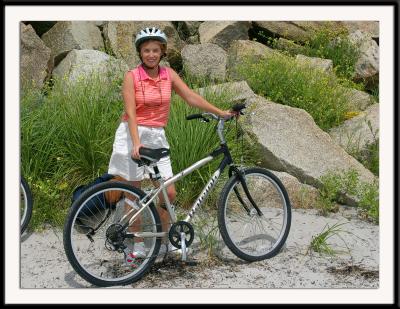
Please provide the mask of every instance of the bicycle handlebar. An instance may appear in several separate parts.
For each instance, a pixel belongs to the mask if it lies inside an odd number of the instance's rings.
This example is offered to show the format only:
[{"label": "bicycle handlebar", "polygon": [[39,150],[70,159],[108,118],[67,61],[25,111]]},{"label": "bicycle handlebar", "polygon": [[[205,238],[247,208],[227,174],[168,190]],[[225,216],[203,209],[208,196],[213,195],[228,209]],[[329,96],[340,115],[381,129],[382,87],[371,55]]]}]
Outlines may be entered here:
[{"label": "bicycle handlebar", "polygon": [[[209,116],[214,119],[217,120],[221,120],[222,118],[212,113],[206,112],[205,113],[197,114],[193,114],[186,116],[186,119],[189,120],[197,119],[201,119],[206,122],[209,122],[209,119],[204,116]],[[239,104],[235,104],[231,109],[231,110],[240,114],[243,114],[242,111],[245,107],[246,109],[246,104],[244,103],[237,103]],[[225,119],[225,121],[232,119],[232,117],[228,119]]]},{"label": "bicycle handlebar", "polygon": [[186,116],[186,120],[200,119],[204,119],[204,118],[203,114],[194,114]]}]

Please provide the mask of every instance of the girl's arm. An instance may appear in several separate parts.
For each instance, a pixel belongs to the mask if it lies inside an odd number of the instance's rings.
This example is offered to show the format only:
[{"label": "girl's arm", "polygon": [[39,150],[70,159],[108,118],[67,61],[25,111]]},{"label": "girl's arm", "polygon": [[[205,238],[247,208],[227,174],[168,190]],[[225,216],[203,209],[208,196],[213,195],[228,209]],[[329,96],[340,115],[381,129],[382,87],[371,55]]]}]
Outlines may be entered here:
[{"label": "girl's arm", "polygon": [[134,84],[133,78],[131,73],[127,72],[125,75],[122,87],[122,93],[124,104],[125,111],[128,117],[128,125],[133,145],[132,156],[137,159],[140,157],[139,152],[139,148],[143,146],[140,142],[140,140],[137,126],[135,97]]},{"label": "girl's arm", "polygon": [[228,118],[234,115],[234,113],[230,111],[224,111],[211,104],[198,94],[189,88],[179,76],[173,69],[169,68],[170,75],[171,77],[172,87],[177,94],[191,106],[198,108],[205,111],[213,113],[220,116],[224,118]]}]

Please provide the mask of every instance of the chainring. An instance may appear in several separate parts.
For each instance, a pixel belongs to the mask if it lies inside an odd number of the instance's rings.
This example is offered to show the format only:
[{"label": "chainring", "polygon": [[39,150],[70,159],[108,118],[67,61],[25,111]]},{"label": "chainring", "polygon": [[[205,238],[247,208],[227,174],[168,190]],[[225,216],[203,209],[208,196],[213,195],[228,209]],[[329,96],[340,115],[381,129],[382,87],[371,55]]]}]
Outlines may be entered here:
[{"label": "chainring", "polygon": [[183,221],[178,221],[172,225],[169,231],[169,239],[172,245],[180,249],[182,248],[181,241],[181,232],[185,233],[185,243],[186,247],[189,247],[193,241],[194,237],[194,230],[192,226],[192,225],[187,222]]}]

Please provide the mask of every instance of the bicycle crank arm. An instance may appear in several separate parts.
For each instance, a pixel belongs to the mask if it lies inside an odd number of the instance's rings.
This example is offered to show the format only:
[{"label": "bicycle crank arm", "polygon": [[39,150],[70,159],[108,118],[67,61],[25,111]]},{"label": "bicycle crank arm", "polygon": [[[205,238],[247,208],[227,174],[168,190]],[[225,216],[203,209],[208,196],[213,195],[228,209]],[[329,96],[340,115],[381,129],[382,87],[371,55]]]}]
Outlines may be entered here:
[{"label": "bicycle crank arm", "polygon": [[134,232],[132,233],[134,237],[152,238],[153,237],[164,237],[168,234],[165,232],[155,232],[157,233],[151,232]]}]

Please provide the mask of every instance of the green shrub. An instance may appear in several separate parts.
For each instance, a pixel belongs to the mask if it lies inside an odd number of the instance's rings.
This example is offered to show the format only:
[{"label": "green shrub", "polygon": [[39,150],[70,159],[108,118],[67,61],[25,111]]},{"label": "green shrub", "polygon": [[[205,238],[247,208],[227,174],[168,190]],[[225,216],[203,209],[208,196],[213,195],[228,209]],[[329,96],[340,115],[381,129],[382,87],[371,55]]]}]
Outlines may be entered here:
[{"label": "green shrub", "polygon": [[350,110],[347,97],[346,90],[339,85],[334,75],[325,73],[320,70],[299,64],[294,58],[282,55],[274,55],[255,63],[250,60],[244,61],[244,64],[238,65],[239,74],[246,80],[255,93],[268,98],[275,102],[303,109],[311,115],[319,127],[325,130],[338,125],[344,121],[346,112]]},{"label": "green shrub", "polygon": [[[310,38],[300,45],[294,45],[285,52],[293,56],[299,53],[311,57],[315,57],[332,60],[334,70],[337,76],[342,79],[350,80],[354,77],[355,71],[355,66],[360,54],[359,46],[351,42],[348,37],[348,31],[345,29],[334,29],[328,26],[313,33]],[[279,40],[275,38],[269,40],[269,44],[274,48],[279,48]],[[293,41],[289,40],[288,44],[294,43]]]},{"label": "green shrub", "polygon": [[323,58],[332,60],[334,69],[337,75],[337,76],[351,80],[353,78],[355,71],[355,65],[359,57],[360,53],[358,46],[349,40],[347,31],[333,31],[327,27],[315,33],[305,45],[305,53],[307,56]]},{"label": "green shrub", "polygon": [[371,94],[373,98],[376,102],[379,102],[379,84],[377,84],[377,85],[373,87],[370,91]]},{"label": "green shrub", "polygon": [[330,212],[334,212],[338,211],[338,207],[337,202],[341,202],[341,195],[344,194],[352,195],[353,196],[357,194],[357,188],[359,181],[359,175],[357,171],[350,169],[350,170],[338,172],[330,172],[324,175],[320,178],[322,185],[319,190],[320,195],[318,200],[318,206],[322,214],[325,215]]},{"label": "green shrub", "polygon": [[379,130],[373,130],[371,122],[368,119],[367,124],[371,133],[373,137],[372,141],[362,148],[361,147],[359,141],[357,140],[351,142],[345,147],[346,151],[361,163],[375,175],[379,177],[379,138],[378,134]]},{"label": "green shrub", "polygon": [[319,191],[320,195],[317,201],[317,206],[323,216],[331,212],[336,212],[338,209],[338,203],[343,203],[342,196],[344,194],[352,196],[358,201],[358,207],[360,207],[361,213],[372,220],[377,223],[379,220],[379,189],[378,182],[375,181],[371,183],[364,182],[359,180],[359,174],[356,170],[350,169],[346,171],[331,171],[320,177],[321,185]]},{"label": "green shrub", "polygon": [[365,183],[360,186],[360,195],[359,193],[360,199],[359,205],[361,208],[363,213],[375,223],[379,223],[379,199],[378,184],[379,183],[375,182],[371,184]]},{"label": "green shrub", "polygon": [[379,176],[379,139],[377,139],[371,143],[368,144],[365,148],[360,150],[360,149],[350,152],[351,155],[361,163],[374,174],[374,175]]},{"label": "green shrub", "polygon": [[35,182],[29,182],[33,193],[33,214],[28,228],[34,230],[41,230],[46,223],[57,226],[62,226],[69,207],[65,207],[70,205],[71,197],[68,187],[65,182],[56,185],[57,179],[54,177],[51,179],[42,180],[40,179]]},{"label": "green shrub", "polygon": [[326,215],[330,212],[337,212],[338,208],[337,203],[338,195],[341,189],[341,182],[339,177],[335,174],[327,174],[320,178],[322,185],[319,190],[320,195],[317,200],[317,206],[320,211],[321,215]]}]

